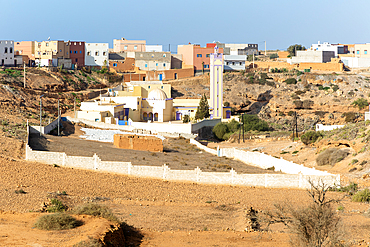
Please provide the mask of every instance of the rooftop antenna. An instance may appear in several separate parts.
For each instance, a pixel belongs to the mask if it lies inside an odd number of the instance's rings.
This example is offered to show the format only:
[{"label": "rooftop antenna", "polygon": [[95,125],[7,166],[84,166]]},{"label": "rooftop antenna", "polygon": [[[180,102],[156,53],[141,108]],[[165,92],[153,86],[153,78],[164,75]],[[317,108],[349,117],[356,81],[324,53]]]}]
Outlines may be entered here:
[{"label": "rooftop antenna", "polygon": [[50,35],[47,40],[49,41],[50,39]]}]

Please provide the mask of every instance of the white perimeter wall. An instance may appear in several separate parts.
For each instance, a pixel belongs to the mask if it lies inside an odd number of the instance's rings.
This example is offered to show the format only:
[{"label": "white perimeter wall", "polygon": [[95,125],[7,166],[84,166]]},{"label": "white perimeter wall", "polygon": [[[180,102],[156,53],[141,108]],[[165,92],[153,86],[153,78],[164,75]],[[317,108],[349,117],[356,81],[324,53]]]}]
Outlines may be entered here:
[{"label": "white perimeter wall", "polygon": [[326,125],[326,126],[322,124],[316,124],[316,131],[330,131],[336,129],[342,128],[345,126],[343,125]]},{"label": "white perimeter wall", "polygon": [[[129,175],[140,177],[148,177],[173,181],[185,181],[208,184],[215,184],[265,187],[278,188],[282,187],[287,188],[297,188],[306,189],[310,188],[309,180],[315,182],[322,181],[328,185],[340,185],[340,176],[319,171],[313,172],[306,172],[311,168],[302,167],[296,164],[282,160],[276,159],[272,157],[266,157],[259,153],[254,153],[231,149],[221,149],[225,156],[233,157],[247,163],[246,160],[262,167],[269,167],[273,164],[278,171],[288,169],[289,172],[298,172],[298,174],[238,174],[233,169],[229,172],[203,172],[198,168],[191,170],[172,170],[167,165],[159,166],[134,166],[129,162],[121,162],[101,161],[99,157],[95,154],[93,157],[69,156],[64,153],[41,151],[32,151],[27,142],[26,147],[26,160],[58,165],[68,167],[98,171]],[[202,146],[194,140],[191,142],[200,147]]]}]

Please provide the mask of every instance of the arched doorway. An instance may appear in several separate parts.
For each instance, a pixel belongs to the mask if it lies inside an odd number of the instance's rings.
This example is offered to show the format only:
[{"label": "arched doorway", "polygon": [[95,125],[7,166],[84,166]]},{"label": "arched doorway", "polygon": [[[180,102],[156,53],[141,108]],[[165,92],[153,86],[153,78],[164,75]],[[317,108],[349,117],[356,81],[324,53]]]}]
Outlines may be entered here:
[{"label": "arched doorway", "polygon": [[148,120],[148,115],[145,111],[143,114],[143,120],[146,121]]},{"label": "arched doorway", "polygon": [[153,115],[154,114],[150,113],[148,115],[148,120],[152,120],[151,121],[153,120]]},{"label": "arched doorway", "polygon": [[154,116],[154,121],[158,121],[158,113],[155,113]]}]

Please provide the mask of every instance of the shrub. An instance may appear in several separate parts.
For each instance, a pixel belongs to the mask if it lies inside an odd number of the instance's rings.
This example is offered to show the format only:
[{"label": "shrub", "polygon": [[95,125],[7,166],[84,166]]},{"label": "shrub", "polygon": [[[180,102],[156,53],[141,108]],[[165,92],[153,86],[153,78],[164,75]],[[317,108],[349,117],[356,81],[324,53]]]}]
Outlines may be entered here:
[{"label": "shrub", "polygon": [[355,194],[358,190],[358,184],[351,182],[348,186],[333,188],[334,187],[329,188],[330,191],[345,192],[350,195],[351,195]]},{"label": "shrub", "polygon": [[44,230],[58,230],[71,229],[76,227],[82,224],[82,223],[73,217],[65,213],[56,213],[54,214],[50,214],[44,215],[38,218],[38,219],[34,226],[39,229]]},{"label": "shrub", "polygon": [[343,114],[345,118],[345,122],[349,123],[350,122],[354,122],[356,120],[356,116],[355,112],[347,112]]},{"label": "shrub", "polygon": [[294,101],[293,102],[294,106],[295,104],[295,109],[302,109],[303,107],[303,102],[300,100],[296,100]]},{"label": "shrub", "polygon": [[361,190],[363,191],[358,191],[354,196],[353,194],[352,201],[357,202],[370,202],[370,193],[369,189],[365,188],[367,189]]},{"label": "shrub", "polygon": [[297,84],[297,80],[294,78],[289,78],[284,81],[286,84]]},{"label": "shrub", "polygon": [[239,130],[240,123],[235,120],[236,119],[232,119],[229,123],[227,123],[228,130],[233,133]]},{"label": "shrub", "polygon": [[274,54],[271,54],[269,58],[271,59],[275,59],[278,58],[278,54],[276,53],[272,53]]},{"label": "shrub", "polygon": [[228,128],[226,124],[221,122],[217,124],[216,124],[214,128],[213,127],[212,131],[217,138],[221,140],[223,140],[224,135],[228,132]]},{"label": "shrub", "polygon": [[246,114],[244,115],[243,116],[244,126],[244,130],[247,131],[253,130],[258,131],[267,131],[269,130],[269,126],[268,123],[260,119],[257,115]]},{"label": "shrub", "polygon": [[315,186],[311,181],[309,181],[312,187],[308,192],[312,202],[306,207],[298,207],[292,203],[286,203],[285,205],[275,204],[275,211],[269,211],[265,212],[265,220],[269,226],[276,223],[282,223],[291,231],[291,246],[313,246],[317,247],[328,246],[343,246],[340,242],[341,233],[339,228],[341,220],[332,206],[337,201],[329,199],[326,194],[328,187],[321,181],[319,185]]},{"label": "shrub", "polygon": [[316,142],[318,138],[322,137],[322,134],[319,132],[313,131],[309,131],[307,132],[301,136],[301,141],[306,145],[308,145]]},{"label": "shrub", "polygon": [[183,119],[183,123],[189,123],[190,122],[190,118],[189,115],[184,115]]},{"label": "shrub", "polygon": [[349,152],[348,150],[342,149],[333,148],[329,148],[320,153],[316,159],[316,162],[318,166],[329,165],[333,166],[338,162],[342,160],[346,157],[348,156]]},{"label": "shrub", "polygon": [[103,246],[101,242],[99,240],[92,238],[89,237],[89,240],[83,241],[80,242],[72,246],[75,247],[101,247]]},{"label": "shrub", "polygon": [[56,212],[62,212],[66,210],[66,206],[62,204],[62,202],[57,199],[53,198],[50,200],[50,204],[47,208],[46,211],[49,212],[55,213]]},{"label": "shrub", "polygon": [[369,105],[369,103],[366,99],[362,98],[360,98],[356,100],[351,104],[356,106],[360,109],[358,110],[361,110]]},{"label": "shrub", "polygon": [[104,218],[110,221],[117,222],[119,222],[118,218],[112,213],[108,207],[97,204],[91,203],[86,203],[88,204],[84,204],[77,207],[73,210],[74,213],[80,215],[90,215]]},{"label": "shrub", "polygon": [[314,103],[312,100],[304,100],[303,103],[303,105],[302,105],[304,109],[310,109],[311,107]]}]

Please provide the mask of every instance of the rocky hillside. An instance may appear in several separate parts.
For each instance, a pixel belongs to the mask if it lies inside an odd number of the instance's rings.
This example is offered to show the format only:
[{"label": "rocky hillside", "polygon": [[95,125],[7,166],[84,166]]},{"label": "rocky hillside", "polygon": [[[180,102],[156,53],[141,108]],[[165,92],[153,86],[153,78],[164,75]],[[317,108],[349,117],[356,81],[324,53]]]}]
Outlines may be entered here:
[{"label": "rocky hillside", "polygon": [[[228,104],[238,113],[244,113],[257,114],[263,119],[269,122],[271,126],[275,129],[289,130],[293,121],[293,115],[295,110],[298,115],[298,120],[299,130],[305,130],[313,127],[316,123],[329,124],[344,124],[346,121],[355,122],[363,120],[363,115],[367,107],[361,110],[351,103],[360,98],[368,99],[370,82],[369,78],[365,76],[345,73],[341,74],[330,74],[302,73],[296,72],[273,73],[255,72],[245,73],[247,72],[224,73],[224,103]],[[204,93],[209,96],[209,77],[204,75],[193,79],[187,79],[169,82],[173,85],[174,97],[189,98],[198,98]]]}]

